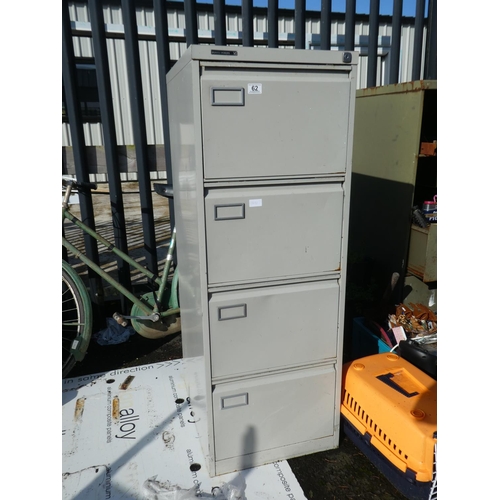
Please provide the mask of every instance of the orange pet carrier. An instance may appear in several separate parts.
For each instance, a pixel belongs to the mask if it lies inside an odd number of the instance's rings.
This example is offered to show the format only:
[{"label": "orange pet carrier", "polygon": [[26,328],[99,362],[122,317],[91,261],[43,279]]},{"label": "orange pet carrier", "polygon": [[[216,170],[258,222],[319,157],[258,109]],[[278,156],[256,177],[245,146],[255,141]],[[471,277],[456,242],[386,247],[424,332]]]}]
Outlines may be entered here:
[{"label": "orange pet carrier", "polygon": [[437,479],[435,459],[437,444],[437,382],[421,370],[402,358],[392,353],[382,353],[358,359],[343,366],[343,399],[341,409],[345,432],[365,454],[393,483],[399,490],[409,498],[436,498]]}]

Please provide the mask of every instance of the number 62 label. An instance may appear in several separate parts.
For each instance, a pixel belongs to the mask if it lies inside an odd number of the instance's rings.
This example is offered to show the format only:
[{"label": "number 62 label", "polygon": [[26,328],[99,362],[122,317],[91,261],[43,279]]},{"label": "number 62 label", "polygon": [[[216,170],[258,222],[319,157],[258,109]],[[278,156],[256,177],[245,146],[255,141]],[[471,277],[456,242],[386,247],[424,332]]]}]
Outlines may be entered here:
[{"label": "number 62 label", "polygon": [[248,94],[262,94],[262,84],[260,83],[249,83],[248,86]]}]

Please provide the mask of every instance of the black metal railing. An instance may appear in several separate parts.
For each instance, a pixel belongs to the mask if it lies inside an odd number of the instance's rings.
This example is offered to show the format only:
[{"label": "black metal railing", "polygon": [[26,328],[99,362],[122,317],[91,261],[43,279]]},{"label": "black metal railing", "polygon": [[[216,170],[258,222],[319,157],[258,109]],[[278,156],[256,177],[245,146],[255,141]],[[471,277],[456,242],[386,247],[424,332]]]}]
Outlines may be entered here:
[{"label": "black metal railing", "polygon": [[[242,34],[240,42],[243,46],[252,46],[258,42],[254,40],[254,16],[265,14],[268,22],[267,40],[258,40],[259,45],[275,48],[279,45],[278,17],[287,15],[291,12],[278,9],[278,0],[269,0],[267,9],[254,7],[252,0],[242,0],[241,7],[227,6],[223,0],[213,0],[213,5],[199,4],[194,0],[184,0],[183,4],[162,0],[87,0],[90,17],[92,42],[95,62],[107,175],[112,213],[115,245],[127,254],[127,239],[117,143],[106,38],[114,35],[106,34],[103,13],[103,5],[120,4],[123,18],[127,72],[134,144],[136,153],[146,265],[154,273],[158,272],[150,173],[152,169],[148,158],[143,93],[139,55],[139,43],[136,8],[140,6],[152,7],[154,11],[158,74],[165,75],[174,62],[170,57],[167,9],[183,9],[186,20],[185,38],[176,38],[188,45],[199,43],[197,17],[200,12],[213,11],[215,25],[213,43],[224,46],[228,44],[226,17],[227,12],[239,12],[242,20]],[[65,120],[69,121],[76,178],[81,181],[89,181],[89,175],[84,134],[84,121],[79,100],[77,74],[68,0],[63,2],[62,22],[63,76]],[[332,0],[321,0],[320,12],[306,12],[306,0],[295,0],[294,18],[295,22],[295,35],[292,44],[296,49],[304,49],[306,41],[306,17],[320,19],[320,50],[331,50],[331,22],[333,18],[345,18],[344,49],[352,51],[355,47],[355,26],[358,19],[367,17],[356,14],[356,0],[346,0],[345,14],[332,13]],[[424,79],[437,79],[436,18],[436,0],[416,0],[412,68],[412,79],[420,79],[422,59],[424,55]],[[370,0],[367,82],[368,87],[376,85],[378,57],[378,35],[380,20],[380,0]],[[392,31],[389,83],[398,83],[403,0],[393,0]],[[161,77],[159,83],[167,180],[171,178],[171,168],[166,79]],[[80,199],[82,217],[90,227],[95,227],[92,200],[90,194],[81,194]],[[119,281],[126,286],[130,285],[130,270],[126,263],[118,261]],[[98,276],[89,273],[92,296],[98,303],[102,286]],[[91,259],[98,263],[99,259],[96,242],[89,238],[85,242],[86,252]],[[171,224],[175,216],[172,204],[170,210]],[[423,43],[425,26],[427,30],[425,47]],[[428,16],[424,16],[426,4],[428,8]]]}]

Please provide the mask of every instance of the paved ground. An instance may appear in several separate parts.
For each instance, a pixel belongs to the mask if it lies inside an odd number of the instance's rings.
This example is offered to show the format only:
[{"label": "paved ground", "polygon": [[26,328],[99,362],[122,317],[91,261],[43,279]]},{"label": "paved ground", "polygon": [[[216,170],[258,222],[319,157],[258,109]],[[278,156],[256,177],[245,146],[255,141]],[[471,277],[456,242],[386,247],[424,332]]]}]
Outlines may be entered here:
[{"label": "paved ground", "polygon": [[[339,448],[337,449],[289,460],[290,465],[309,500],[363,499],[372,500],[400,500],[405,499],[354,445],[342,434]],[[158,340],[148,340],[135,333],[126,343],[108,346],[101,346],[92,341],[84,361],[75,367],[70,376],[78,376],[175,359],[182,357],[182,334]],[[109,218],[108,201],[106,195],[95,195],[96,222],[101,230],[106,231],[106,222]],[[161,223],[156,234],[168,238],[169,232],[164,223],[168,215],[167,204],[155,195],[155,218]],[[138,221],[137,212],[137,186],[129,186],[127,221]],[[113,268],[112,262],[108,263],[104,261],[109,270]],[[165,241],[160,241],[160,248],[166,248]],[[136,235],[131,241],[138,241],[140,246],[140,238]],[[140,222],[134,225],[140,231]],[[106,191],[105,187],[100,191]]]}]

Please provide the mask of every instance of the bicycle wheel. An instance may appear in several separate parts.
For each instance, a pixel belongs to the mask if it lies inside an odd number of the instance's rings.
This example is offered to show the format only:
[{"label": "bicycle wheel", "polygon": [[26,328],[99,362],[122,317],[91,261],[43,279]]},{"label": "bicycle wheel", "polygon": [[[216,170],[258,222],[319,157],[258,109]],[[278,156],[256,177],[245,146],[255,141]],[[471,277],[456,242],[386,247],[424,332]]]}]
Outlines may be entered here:
[{"label": "bicycle wheel", "polygon": [[77,362],[82,360],[88,347],[90,341],[92,326],[92,307],[89,295],[82,280],[76,272],[64,259],[62,262],[62,377],[64,378],[71,370]]}]

